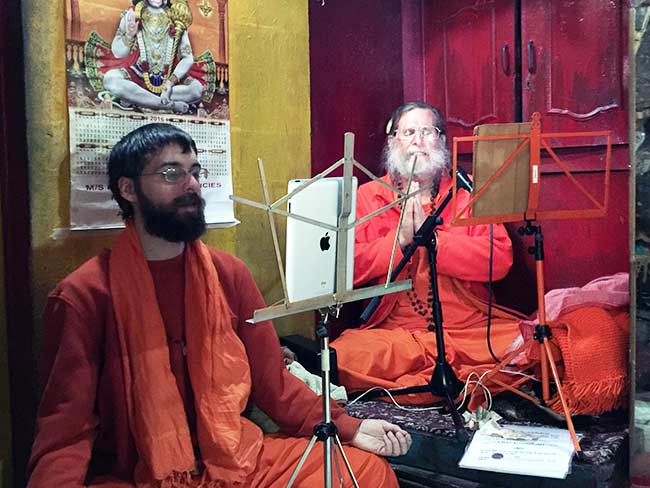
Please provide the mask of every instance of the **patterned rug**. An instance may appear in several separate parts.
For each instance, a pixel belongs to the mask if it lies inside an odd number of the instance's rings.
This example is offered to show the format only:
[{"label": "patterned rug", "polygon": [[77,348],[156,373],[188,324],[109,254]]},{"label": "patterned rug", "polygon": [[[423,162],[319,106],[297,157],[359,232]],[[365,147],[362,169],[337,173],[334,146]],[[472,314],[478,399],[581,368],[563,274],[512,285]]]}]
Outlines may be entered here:
[{"label": "patterned rug", "polygon": [[[628,418],[622,411],[598,417],[575,417],[574,421],[583,453],[582,459],[574,459],[575,463],[594,465],[602,465],[610,463],[621,448],[625,448],[628,435]],[[415,435],[431,437],[456,438],[456,432],[450,415],[445,415],[436,410],[420,411],[403,410],[392,404],[379,400],[361,401],[345,407],[351,416],[363,419],[368,418],[384,419],[400,426]],[[493,408],[509,424],[563,427],[562,422],[534,406],[532,403],[508,397],[504,394],[496,398]]]}]

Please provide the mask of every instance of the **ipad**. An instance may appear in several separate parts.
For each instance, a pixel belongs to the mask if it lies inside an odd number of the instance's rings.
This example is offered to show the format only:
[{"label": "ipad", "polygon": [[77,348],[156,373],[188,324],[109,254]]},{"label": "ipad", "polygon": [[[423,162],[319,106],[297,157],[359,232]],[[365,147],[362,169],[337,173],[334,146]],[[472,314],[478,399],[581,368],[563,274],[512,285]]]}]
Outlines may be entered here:
[{"label": "ipad", "polygon": [[[286,264],[285,268],[288,297],[290,302],[294,302],[331,294],[335,291],[336,277],[336,250],[338,233],[334,231],[289,217],[287,221],[286,242]],[[288,200],[288,212],[331,225],[336,227],[342,204],[343,178],[321,178]],[[354,227],[348,231],[347,268],[347,288],[352,290],[354,258]],[[352,208],[348,221],[352,223],[355,219],[357,180],[353,177],[352,194]],[[292,192],[308,179],[295,179],[288,182],[288,191]]]}]

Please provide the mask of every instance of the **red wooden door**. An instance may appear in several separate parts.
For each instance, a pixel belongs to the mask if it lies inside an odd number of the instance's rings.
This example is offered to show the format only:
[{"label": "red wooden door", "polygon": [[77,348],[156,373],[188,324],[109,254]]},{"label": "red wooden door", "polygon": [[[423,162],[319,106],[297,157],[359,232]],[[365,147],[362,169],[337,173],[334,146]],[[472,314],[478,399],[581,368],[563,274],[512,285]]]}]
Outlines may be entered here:
[{"label": "red wooden door", "polygon": [[[549,0],[522,0],[522,45],[523,119],[527,121],[536,110],[542,114],[543,132],[612,130],[614,143],[626,143],[628,139],[626,98],[627,31],[625,2],[605,0],[575,0],[564,2]],[[570,142],[566,138],[561,145],[581,145],[602,144],[602,142],[585,140]]]},{"label": "red wooden door", "polygon": [[422,18],[424,54],[424,97],[427,102],[440,108],[446,116],[450,136],[471,135],[473,127],[478,124],[487,123],[506,122],[514,120],[513,82],[514,74],[514,17],[513,2],[504,0],[465,0],[450,2],[437,0],[423,3]]}]

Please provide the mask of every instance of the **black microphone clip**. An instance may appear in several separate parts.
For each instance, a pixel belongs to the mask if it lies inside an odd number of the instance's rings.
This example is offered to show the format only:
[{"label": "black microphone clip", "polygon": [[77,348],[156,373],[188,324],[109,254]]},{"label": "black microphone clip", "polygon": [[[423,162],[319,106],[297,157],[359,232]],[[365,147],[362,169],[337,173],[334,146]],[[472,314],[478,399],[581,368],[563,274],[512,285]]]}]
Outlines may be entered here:
[{"label": "black microphone clip", "polygon": [[456,171],[456,185],[458,189],[463,189],[472,194],[473,188],[473,184],[468,175],[460,166],[457,166]]}]

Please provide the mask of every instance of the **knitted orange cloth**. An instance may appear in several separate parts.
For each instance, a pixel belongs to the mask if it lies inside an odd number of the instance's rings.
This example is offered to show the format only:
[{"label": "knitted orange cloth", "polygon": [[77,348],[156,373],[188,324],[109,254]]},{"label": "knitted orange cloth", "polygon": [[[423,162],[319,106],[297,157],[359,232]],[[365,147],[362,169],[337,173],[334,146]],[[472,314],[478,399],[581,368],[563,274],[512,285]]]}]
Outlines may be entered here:
[{"label": "knitted orange cloth", "polygon": [[[551,341],[560,347],[564,369],[562,381],[563,392],[571,413],[596,415],[626,405],[629,386],[628,371],[629,314],[627,309],[607,309],[592,306],[579,308],[561,315],[557,321],[551,323],[553,337]],[[562,406],[557,393],[548,404],[555,411],[562,412]]]}]

